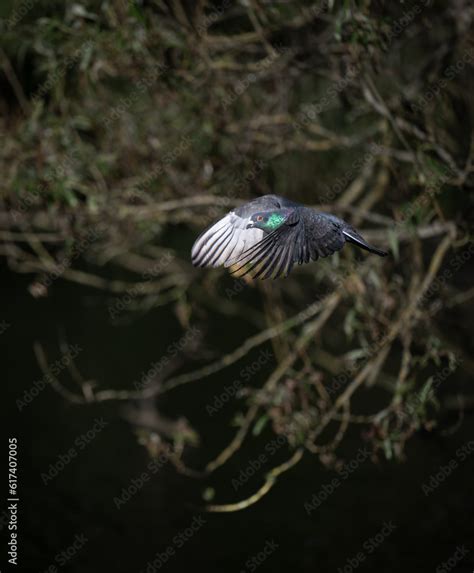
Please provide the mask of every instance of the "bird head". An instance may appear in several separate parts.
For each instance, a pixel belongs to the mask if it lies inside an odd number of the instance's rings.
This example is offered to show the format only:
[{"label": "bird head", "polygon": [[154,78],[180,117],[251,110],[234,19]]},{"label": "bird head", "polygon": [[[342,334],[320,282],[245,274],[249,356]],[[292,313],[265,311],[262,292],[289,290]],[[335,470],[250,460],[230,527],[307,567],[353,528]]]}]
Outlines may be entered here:
[{"label": "bird head", "polygon": [[291,209],[279,209],[274,211],[266,211],[254,213],[250,218],[250,223],[246,227],[247,229],[252,228],[257,228],[267,232],[271,232],[282,226],[288,218],[292,211]]}]

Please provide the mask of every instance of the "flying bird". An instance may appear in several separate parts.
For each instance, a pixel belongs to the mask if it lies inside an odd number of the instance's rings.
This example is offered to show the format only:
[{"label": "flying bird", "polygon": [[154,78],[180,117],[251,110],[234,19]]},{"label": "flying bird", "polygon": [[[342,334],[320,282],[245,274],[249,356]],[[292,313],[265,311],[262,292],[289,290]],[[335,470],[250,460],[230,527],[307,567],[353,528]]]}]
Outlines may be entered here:
[{"label": "flying bird", "polygon": [[347,241],[378,256],[385,256],[389,253],[369,245],[359,233],[349,224],[333,215],[323,213],[276,195],[265,195],[249,202],[231,211],[204,231],[193,244],[191,255],[193,265],[199,267],[228,267],[231,273],[238,277],[246,275],[262,279],[287,276],[295,263],[304,264],[332,254],[341,249]]}]

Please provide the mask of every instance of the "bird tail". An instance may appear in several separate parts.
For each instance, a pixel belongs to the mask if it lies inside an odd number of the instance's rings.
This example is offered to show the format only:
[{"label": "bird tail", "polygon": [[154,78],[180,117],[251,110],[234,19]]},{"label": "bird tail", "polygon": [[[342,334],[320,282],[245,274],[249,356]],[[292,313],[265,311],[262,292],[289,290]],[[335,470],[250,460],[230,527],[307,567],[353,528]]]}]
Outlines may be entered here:
[{"label": "bird tail", "polygon": [[368,244],[361,235],[351,228],[343,229],[343,233],[347,241],[354,244],[363,249],[380,256],[387,256],[389,252],[374,247]]}]

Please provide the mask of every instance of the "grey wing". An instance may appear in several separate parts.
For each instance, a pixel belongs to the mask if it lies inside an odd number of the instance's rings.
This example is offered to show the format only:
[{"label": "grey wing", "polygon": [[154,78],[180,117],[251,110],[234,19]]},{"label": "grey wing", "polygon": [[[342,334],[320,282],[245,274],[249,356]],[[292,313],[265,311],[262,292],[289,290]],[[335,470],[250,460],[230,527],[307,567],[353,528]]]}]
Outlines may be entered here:
[{"label": "grey wing", "polygon": [[296,209],[283,226],[268,234],[259,242],[243,252],[241,256],[230,266],[230,272],[239,278],[247,274],[253,278],[258,278],[265,279],[270,277],[275,278],[282,276],[287,276],[291,270],[294,263],[297,245],[297,239],[301,231],[299,214]]},{"label": "grey wing", "polygon": [[281,208],[284,201],[284,199],[279,197],[275,195],[264,195],[253,200],[249,202],[234,210],[235,214],[243,218],[249,217],[254,213],[272,210]]},{"label": "grey wing", "polygon": [[266,279],[270,277],[275,278],[288,275],[295,263],[304,264],[322,257],[328,256],[341,249],[346,241],[343,231],[344,222],[336,217],[317,212],[311,209],[296,206],[291,218],[280,228],[268,235],[241,255],[230,267],[231,272],[237,276],[241,277],[248,274],[254,278]]},{"label": "grey wing", "polygon": [[274,195],[265,196],[274,202],[278,202],[280,207],[294,208],[293,215],[284,226],[266,236],[258,243],[242,253],[237,259],[231,262],[231,271],[239,277],[248,274],[254,278],[276,278],[280,276],[287,276],[295,263],[304,264],[322,257],[326,257],[343,248],[347,239],[345,233],[348,227],[344,221],[332,215],[321,213],[288,200]]},{"label": "grey wing", "polygon": [[245,229],[250,221],[249,217],[243,217],[238,215],[236,211],[232,211],[203,232],[197,239],[192,247],[191,256],[193,265],[201,267],[209,267],[228,266],[246,250],[263,239],[264,233],[261,229]]},{"label": "grey wing", "polygon": [[301,211],[301,219],[302,223],[295,250],[295,261],[299,264],[307,263],[311,260],[316,260],[320,257],[324,258],[343,248],[346,241],[343,231],[344,222],[336,217],[331,215],[327,215],[304,207]]},{"label": "grey wing", "polygon": [[195,266],[206,267],[230,266],[246,251],[260,242],[264,237],[264,231],[254,228],[247,229],[251,216],[255,213],[280,207],[281,203],[278,197],[274,195],[266,195],[255,199],[230,212],[203,232],[196,240],[191,251],[192,262]]}]

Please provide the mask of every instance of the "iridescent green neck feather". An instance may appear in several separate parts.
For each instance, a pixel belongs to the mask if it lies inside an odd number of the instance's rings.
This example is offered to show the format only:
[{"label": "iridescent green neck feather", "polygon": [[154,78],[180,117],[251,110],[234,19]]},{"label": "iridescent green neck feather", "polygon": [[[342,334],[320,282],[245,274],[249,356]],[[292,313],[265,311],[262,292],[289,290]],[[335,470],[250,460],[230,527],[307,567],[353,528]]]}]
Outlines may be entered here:
[{"label": "iridescent green neck feather", "polygon": [[271,214],[266,223],[266,228],[271,229],[269,230],[274,230],[281,226],[284,222],[285,221],[285,217],[280,214],[275,212]]}]

